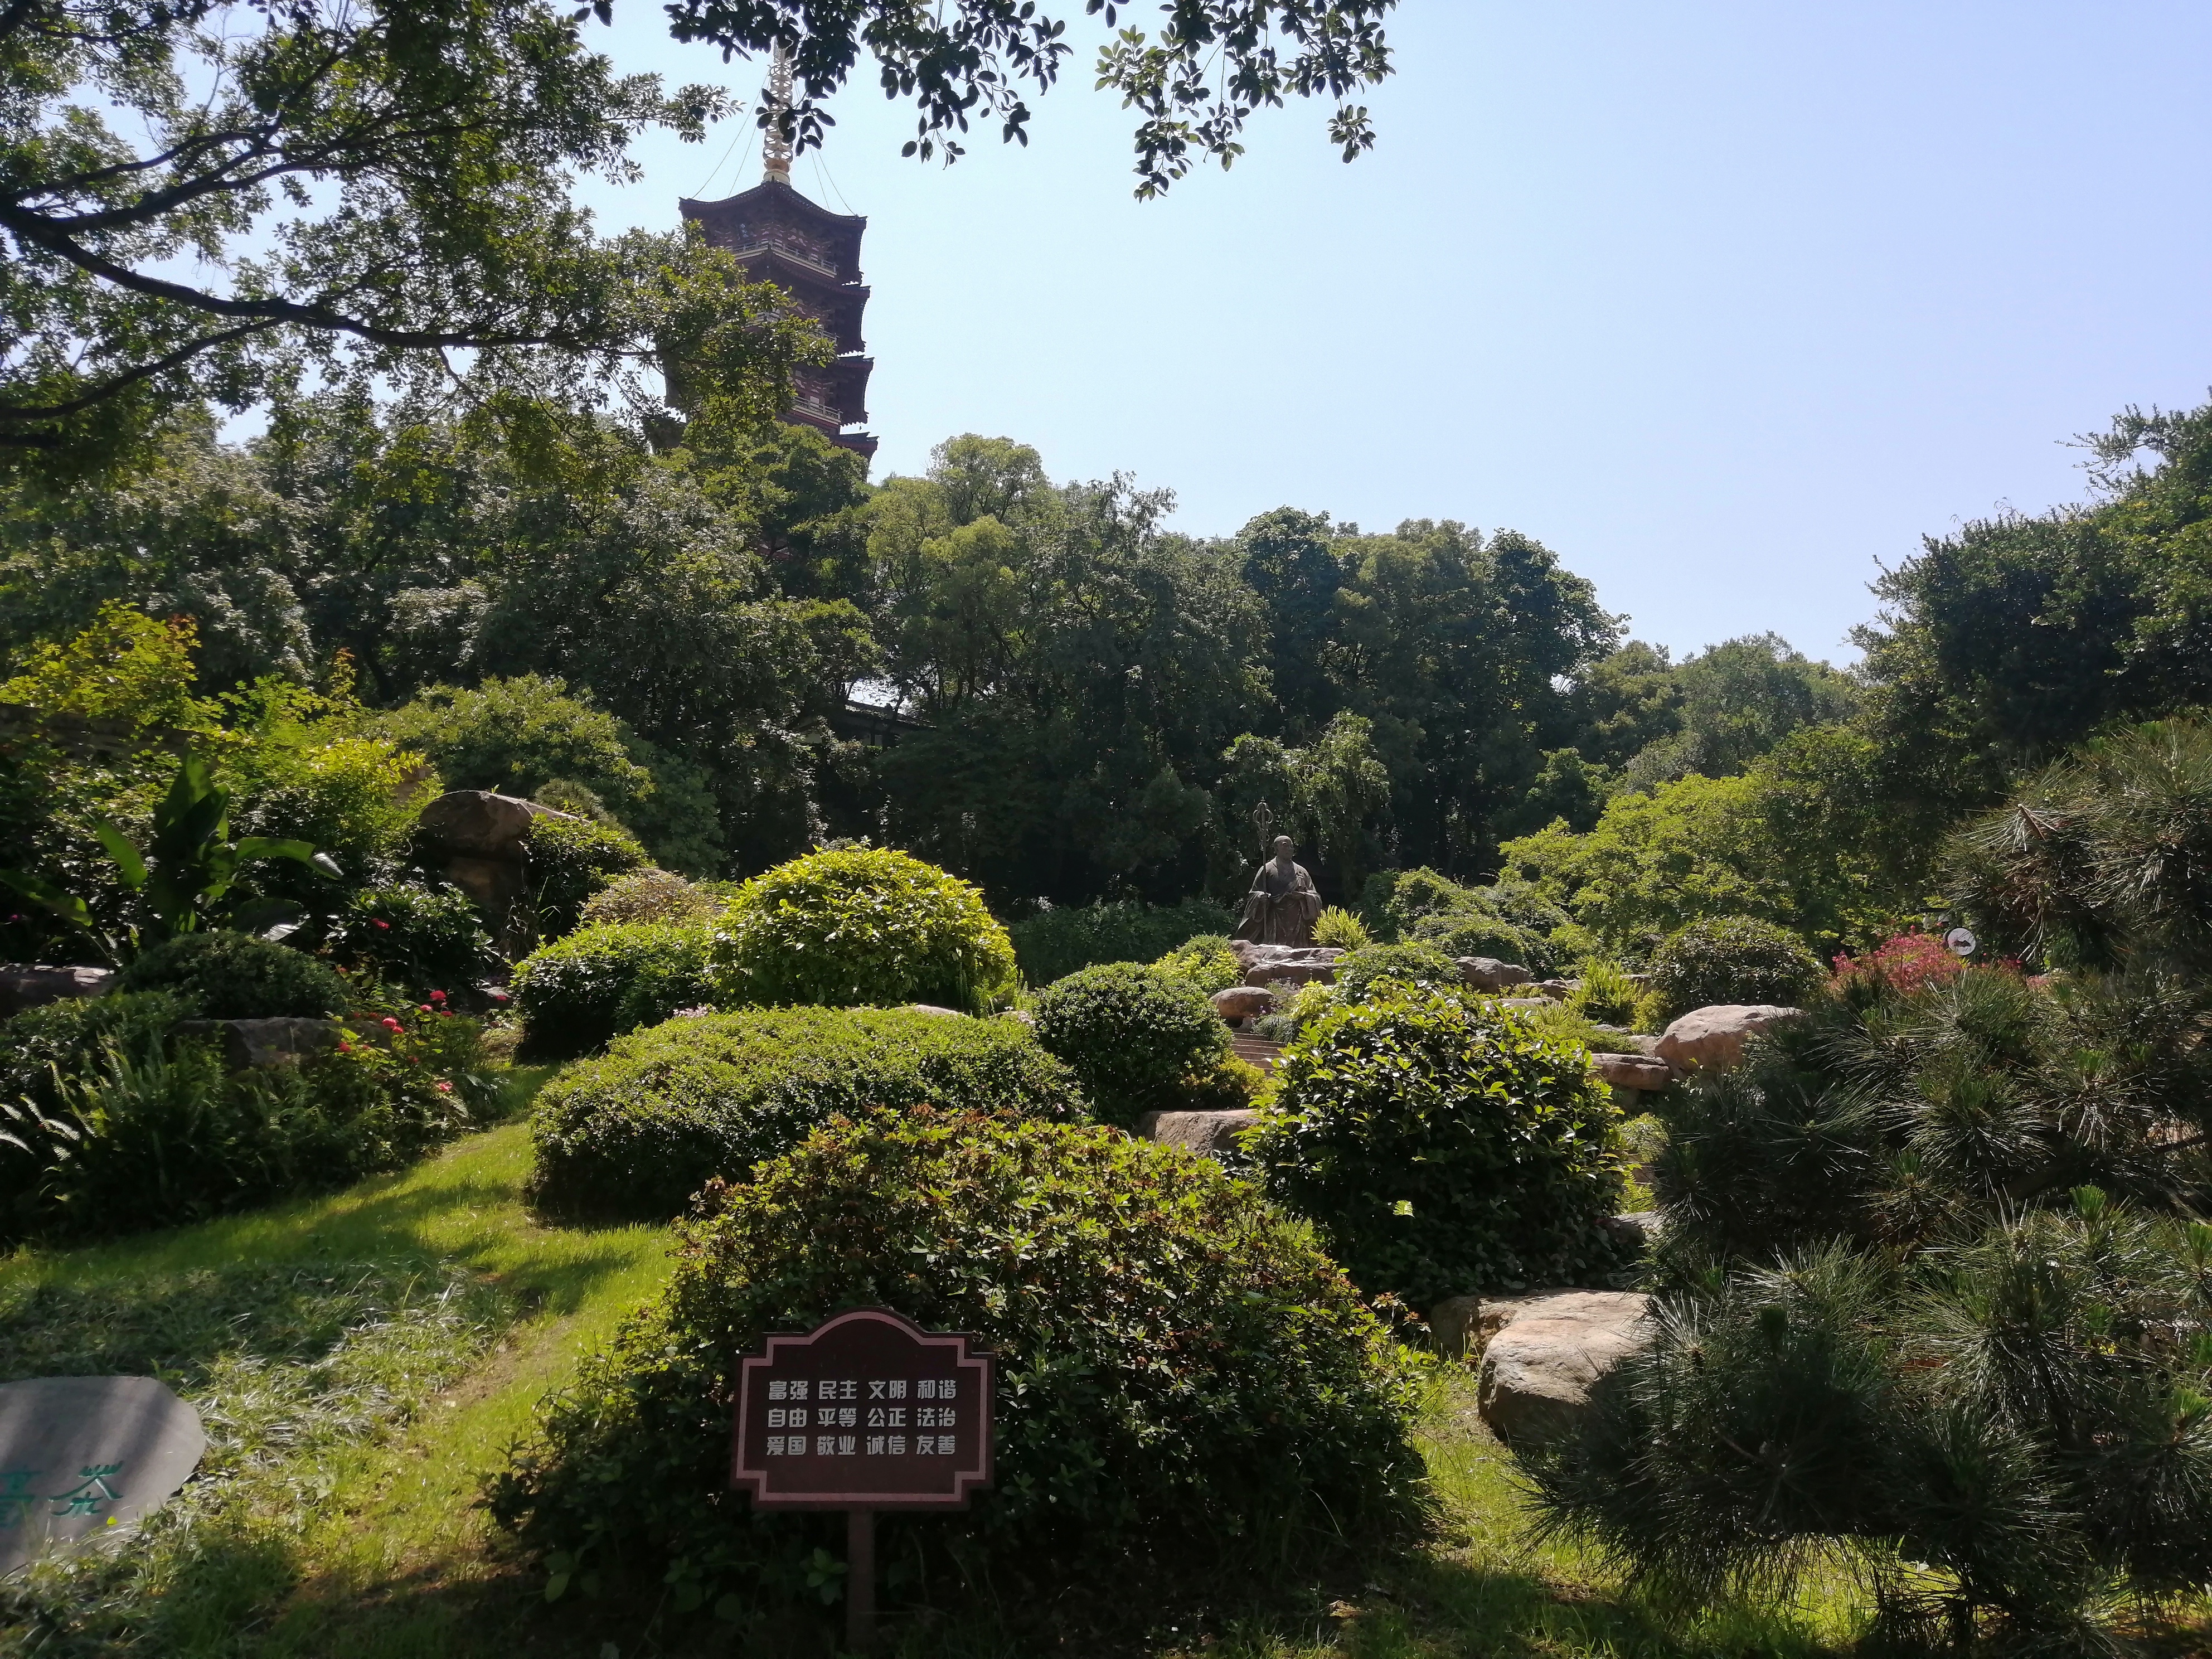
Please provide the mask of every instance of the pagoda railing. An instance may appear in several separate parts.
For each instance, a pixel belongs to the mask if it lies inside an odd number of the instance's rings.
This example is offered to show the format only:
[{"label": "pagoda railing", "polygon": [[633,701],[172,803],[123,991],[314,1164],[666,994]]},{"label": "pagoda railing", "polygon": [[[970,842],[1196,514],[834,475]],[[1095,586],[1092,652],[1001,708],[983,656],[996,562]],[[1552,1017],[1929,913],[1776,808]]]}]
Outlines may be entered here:
[{"label": "pagoda railing", "polygon": [[772,251],[815,270],[834,281],[843,281],[837,270],[810,252],[774,239],[767,239],[756,245],[733,250],[736,258],[742,258]]}]

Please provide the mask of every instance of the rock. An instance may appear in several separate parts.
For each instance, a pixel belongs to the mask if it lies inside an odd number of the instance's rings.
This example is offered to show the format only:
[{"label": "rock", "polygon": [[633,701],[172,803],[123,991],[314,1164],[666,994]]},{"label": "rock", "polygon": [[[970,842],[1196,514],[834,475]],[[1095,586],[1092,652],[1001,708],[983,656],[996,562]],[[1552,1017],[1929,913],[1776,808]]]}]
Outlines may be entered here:
[{"label": "rock", "polygon": [[1639,1253],[1656,1241],[1664,1230],[1663,1218],[1658,1211],[1643,1211],[1607,1217],[1601,1224],[1608,1236],[1623,1249],[1632,1253]]},{"label": "rock", "polygon": [[1674,1079],[1674,1072],[1665,1061],[1640,1054],[1593,1053],[1591,1059],[1599,1076],[1607,1084],[1619,1088],[1650,1091],[1665,1090]]},{"label": "rock", "polygon": [[173,1030],[179,1036],[213,1038],[222,1049],[227,1065],[234,1071],[262,1066],[292,1065],[333,1047],[349,1030],[342,1022],[302,1018],[270,1018],[252,1019],[180,1021]]},{"label": "rock", "polygon": [[961,1011],[939,1006],[922,1003],[905,1005],[905,1011],[922,1014],[951,1018],[963,1018],[968,1017]]},{"label": "rock", "polygon": [[1571,995],[1578,982],[1555,978],[1534,982],[1533,988],[1555,1000],[1564,1001]]},{"label": "rock", "polygon": [[111,989],[115,975],[113,970],[92,967],[0,963],[0,1019],[33,1007],[67,999],[97,997]]},{"label": "rock", "polygon": [[1660,1038],[1655,1036],[1629,1034],[1625,1039],[1633,1045],[1637,1051],[1648,1056],[1657,1057]]},{"label": "rock", "polygon": [[468,894],[483,912],[495,939],[511,957],[529,948],[527,835],[536,818],[571,817],[526,799],[481,790],[463,790],[440,795],[424,805],[417,819],[416,841],[421,854]]},{"label": "rock", "polygon": [[1427,1321],[1438,1353],[1455,1358],[1463,1357],[1472,1346],[1480,1346],[1480,1315],[1484,1299],[1478,1296],[1463,1296],[1443,1299],[1431,1309]]},{"label": "rock", "polygon": [[1562,1290],[1485,1303],[1475,1318],[1475,1328],[1490,1333],[1482,1352],[1478,1387],[1478,1410],[1493,1431],[1510,1443],[1525,1444],[1556,1437],[1572,1427],[1587,1407],[1589,1388],[1613,1365],[1650,1340],[1650,1297],[1641,1292]]},{"label": "rock", "polygon": [[1224,1020],[1233,1023],[1256,1017],[1272,1012],[1276,1000],[1272,991],[1263,988],[1246,985],[1231,987],[1213,994],[1211,1001],[1217,1013]]},{"label": "rock", "polygon": [[1801,1009],[1771,1005],[1716,1005],[1692,1011],[1671,1023],[1656,1044],[1656,1055],[1680,1071],[1729,1069],[1741,1061],[1745,1040],[1781,1021],[1802,1017]]},{"label": "rock", "polygon": [[1311,982],[1334,982],[1336,963],[1344,952],[1336,947],[1265,945],[1232,940],[1231,951],[1244,970],[1244,985],[1254,988],[1279,982],[1300,985]]},{"label": "rock", "polygon": [[1528,969],[1521,965],[1485,957],[1475,956],[1456,958],[1455,963],[1464,981],[1472,988],[1489,994],[1530,982],[1531,976]]},{"label": "rock", "polygon": [[1241,1034],[1231,1036],[1232,1056],[1253,1065],[1264,1072],[1273,1072],[1279,1063],[1284,1045],[1254,1036]]},{"label": "rock", "polygon": [[1146,1113],[1136,1121],[1135,1133],[1139,1137],[1217,1158],[1234,1149],[1235,1137],[1257,1122],[1258,1112],[1249,1109],[1212,1111],[1173,1111]]},{"label": "rock", "polygon": [[123,1536],[173,1496],[198,1462],[207,1443],[198,1415],[161,1382],[148,1376],[43,1377],[0,1385],[0,1573],[11,1572],[51,1549],[89,1536]]},{"label": "rock", "polygon": [[1524,1010],[1543,1008],[1552,1006],[1551,998],[1541,996],[1500,999],[1498,1006],[1508,1008]]}]

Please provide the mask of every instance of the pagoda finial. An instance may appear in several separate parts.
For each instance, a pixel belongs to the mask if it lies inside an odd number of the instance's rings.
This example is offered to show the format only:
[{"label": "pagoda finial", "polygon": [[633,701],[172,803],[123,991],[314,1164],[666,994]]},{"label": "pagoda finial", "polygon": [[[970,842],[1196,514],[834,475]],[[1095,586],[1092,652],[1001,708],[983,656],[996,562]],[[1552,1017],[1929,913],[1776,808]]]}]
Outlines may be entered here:
[{"label": "pagoda finial", "polygon": [[782,124],[782,118],[791,108],[793,71],[790,55],[780,40],[774,48],[766,90],[769,121],[763,131],[764,183],[791,184],[792,142]]}]

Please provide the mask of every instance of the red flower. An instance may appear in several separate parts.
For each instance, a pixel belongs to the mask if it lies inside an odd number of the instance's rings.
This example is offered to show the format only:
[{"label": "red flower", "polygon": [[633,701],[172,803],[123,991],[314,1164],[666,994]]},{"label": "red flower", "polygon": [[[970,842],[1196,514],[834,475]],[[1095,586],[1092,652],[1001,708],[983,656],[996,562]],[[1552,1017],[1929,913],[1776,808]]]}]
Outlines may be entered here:
[{"label": "red flower", "polygon": [[372,918],[372,925],[380,930],[389,931],[390,924],[383,920]]},{"label": "red flower", "polygon": [[440,1003],[447,1000],[447,994],[441,990],[434,990],[429,994],[430,1000],[434,1003]]},{"label": "red flower", "polygon": [[380,1022],[386,1029],[395,1033],[400,1032],[403,1029],[400,1023],[394,1018],[387,1016]]},{"label": "red flower", "polygon": [[349,1054],[354,1052],[353,1047],[349,1042],[341,1042],[337,1046],[337,1053]]},{"label": "red flower", "polygon": [[434,1085],[438,1091],[450,1094],[453,1090],[453,1085],[448,1081],[441,1079],[436,1082]]}]

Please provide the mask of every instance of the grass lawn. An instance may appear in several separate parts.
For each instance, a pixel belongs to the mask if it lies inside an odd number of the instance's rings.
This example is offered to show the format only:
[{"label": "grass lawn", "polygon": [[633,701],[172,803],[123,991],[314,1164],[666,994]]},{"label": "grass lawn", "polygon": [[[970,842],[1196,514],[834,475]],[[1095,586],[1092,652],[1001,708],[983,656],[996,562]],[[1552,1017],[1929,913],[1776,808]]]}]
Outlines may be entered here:
[{"label": "grass lawn", "polygon": [[[48,1564],[0,1594],[0,1654],[436,1659],[530,1654],[592,1659],[735,1651],[718,1626],[657,1629],[651,1608],[542,1601],[542,1574],[512,1553],[476,1504],[483,1480],[580,1354],[654,1291],[668,1270],[663,1228],[548,1229],[533,1221],[519,1198],[530,1154],[526,1127],[516,1122],[471,1138],[413,1170],[312,1200],[91,1249],[17,1255],[0,1267],[6,1377],[95,1370],[155,1371],[199,1406],[212,1443],[198,1480],[125,1549]],[[1330,1653],[1373,1659],[1487,1656],[1806,1654],[1848,1644],[1857,1614],[1847,1593],[1787,1614],[1735,1611],[1690,1621],[1663,1619],[1571,1551],[1528,1547],[1506,1454],[1480,1429],[1462,1376],[1437,1384],[1423,1431],[1448,1520],[1435,1545],[1412,1558],[1382,1559],[1340,1585],[1284,1586],[1256,1611],[1163,1611],[1151,1636],[1115,1640],[1111,1652],[1271,1659]],[[914,1654],[1015,1656],[1026,1650],[990,1621],[899,1632],[894,1645]],[[775,1651],[828,1650],[810,1637],[781,1639]]]}]

